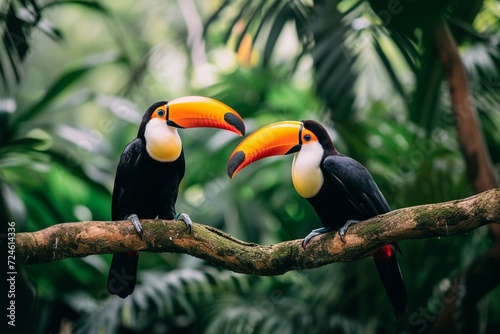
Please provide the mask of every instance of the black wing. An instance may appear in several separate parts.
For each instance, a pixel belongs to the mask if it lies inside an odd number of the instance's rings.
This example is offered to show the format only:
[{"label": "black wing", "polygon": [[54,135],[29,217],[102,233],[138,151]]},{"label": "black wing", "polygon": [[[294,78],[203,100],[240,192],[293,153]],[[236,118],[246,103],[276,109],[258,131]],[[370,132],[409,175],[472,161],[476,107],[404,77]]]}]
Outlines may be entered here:
[{"label": "black wing", "polygon": [[363,217],[368,218],[384,213],[389,212],[390,208],[386,200],[380,191],[373,178],[365,167],[355,160],[349,157],[341,155],[332,155],[325,158],[323,165],[325,174],[329,176],[336,186],[343,191],[349,201]]},{"label": "black wing", "polygon": [[143,140],[136,138],[125,147],[120,158],[117,168],[112,198],[112,220],[119,220],[127,218],[122,214],[128,204],[126,199],[127,195],[127,189],[129,189],[131,180],[130,175],[134,175],[133,170],[139,167],[138,165],[142,161],[141,156],[145,150],[144,149],[144,144]]}]

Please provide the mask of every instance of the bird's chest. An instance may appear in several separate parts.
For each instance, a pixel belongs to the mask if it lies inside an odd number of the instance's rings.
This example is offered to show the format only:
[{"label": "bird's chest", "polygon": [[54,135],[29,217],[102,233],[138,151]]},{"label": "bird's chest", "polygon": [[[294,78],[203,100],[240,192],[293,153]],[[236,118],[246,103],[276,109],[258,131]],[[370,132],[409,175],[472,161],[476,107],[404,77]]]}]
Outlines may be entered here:
[{"label": "bird's chest", "polygon": [[165,122],[157,119],[154,119],[149,121],[146,126],[145,133],[146,148],[148,155],[158,162],[172,162],[178,159],[182,150],[182,144],[176,129],[168,126]]},{"label": "bird's chest", "polygon": [[182,159],[168,163],[161,163],[147,157],[144,161],[140,172],[130,176],[134,178],[129,184],[126,190],[126,200],[122,203],[133,208],[135,213],[144,217],[154,217],[158,216],[165,219],[171,218],[170,212],[174,212],[174,206],[177,198],[179,185],[183,175],[183,166],[181,166]]},{"label": "bird's chest", "polygon": [[179,184],[184,173],[184,162],[182,154],[178,160],[170,163],[162,163],[152,159],[145,153],[140,155],[140,159],[136,161],[133,168],[129,168],[127,172],[119,175],[119,183],[115,183],[115,187],[113,192],[112,219],[124,219],[130,214],[134,213],[143,218],[154,218],[158,216],[163,219],[171,219],[175,212],[174,206],[177,198]]},{"label": "bird's chest", "polygon": [[181,181],[184,171],[183,159],[181,158],[175,161],[167,163],[157,161],[147,156],[144,162],[143,162],[141,170],[136,175],[137,178],[134,183],[138,187],[146,191],[152,191],[153,194],[158,194],[171,191],[171,188],[176,189]]},{"label": "bird's chest", "polygon": [[324,176],[320,166],[322,156],[322,152],[310,152],[302,150],[294,155],[294,160],[292,166],[292,179],[294,187],[301,196],[305,198],[310,198],[318,194],[324,182]]},{"label": "bird's chest", "polygon": [[328,179],[326,179],[323,186],[316,195],[308,199],[309,202],[313,207],[321,221],[323,226],[329,226],[337,229],[344,225],[348,219],[362,220],[361,218],[344,193],[334,184]]}]

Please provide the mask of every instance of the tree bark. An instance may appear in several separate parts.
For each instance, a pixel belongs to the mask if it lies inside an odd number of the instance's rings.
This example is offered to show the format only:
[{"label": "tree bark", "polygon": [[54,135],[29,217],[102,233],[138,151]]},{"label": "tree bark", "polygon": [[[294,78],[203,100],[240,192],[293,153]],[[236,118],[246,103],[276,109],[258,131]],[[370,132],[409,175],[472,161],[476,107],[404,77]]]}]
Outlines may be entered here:
[{"label": "tree bark", "polygon": [[350,227],[345,238],[346,242],[342,242],[335,231],[313,239],[303,248],[300,240],[287,241],[272,245],[264,246],[239,240],[224,232],[209,226],[193,223],[191,231],[187,230],[184,223],[179,221],[153,220],[141,220],[144,230],[142,240],[138,236],[130,221],[61,223],[37,232],[16,234],[16,255],[26,264],[41,264],[67,258],[135,250],[140,251],[186,253],[235,272],[258,275],[279,275],[291,270],[313,268],[335,262],[353,261],[366,257],[385,244],[407,239],[457,235],[465,233],[484,225],[492,223],[500,224],[500,189],[495,189],[465,199],[400,209],[370,219]]}]

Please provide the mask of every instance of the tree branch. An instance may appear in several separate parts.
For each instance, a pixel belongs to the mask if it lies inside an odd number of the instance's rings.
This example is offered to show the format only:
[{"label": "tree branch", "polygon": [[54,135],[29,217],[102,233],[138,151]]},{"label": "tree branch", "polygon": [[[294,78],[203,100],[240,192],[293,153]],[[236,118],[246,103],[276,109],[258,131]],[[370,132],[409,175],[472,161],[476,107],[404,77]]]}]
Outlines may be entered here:
[{"label": "tree branch", "polygon": [[500,223],[500,189],[495,189],[461,200],[400,209],[370,219],[350,227],[345,239],[345,243],[340,240],[337,233],[333,232],[313,239],[304,250],[301,245],[302,240],[294,240],[266,246],[245,242],[215,228],[193,222],[191,234],[186,228],[184,222],[160,220],[141,220],[144,230],[143,239],[139,239],[130,221],[61,223],[37,232],[16,234],[16,254],[27,264],[39,264],[67,258],[135,250],[140,251],[186,253],[235,272],[260,275],[278,275],[294,269],[314,268],[331,263],[357,260],[367,256],[385,244],[406,239],[459,235],[490,223]]}]

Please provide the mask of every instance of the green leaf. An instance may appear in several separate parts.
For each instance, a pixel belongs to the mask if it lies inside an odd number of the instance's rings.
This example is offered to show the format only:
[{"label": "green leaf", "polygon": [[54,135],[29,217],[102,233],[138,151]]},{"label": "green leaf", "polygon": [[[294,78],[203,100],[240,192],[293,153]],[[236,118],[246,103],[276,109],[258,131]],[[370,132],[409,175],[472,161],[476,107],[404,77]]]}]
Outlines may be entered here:
[{"label": "green leaf", "polygon": [[44,19],[40,19],[36,25],[36,28],[43,32],[44,33],[49,37],[55,41],[59,41],[63,40],[63,35],[61,31],[53,25],[50,21]]},{"label": "green leaf", "polygon": [[406,93],[389,59],[382,48],[377,38],[373,38],[374,44],[374,46],[377,53],[382,61],[385,68],[394,87],[401,97],[402,98],[406,101],[407,99]]},{"label": "green leaf", "polygon": [[208,29],[212,23],[216,22],[220,17],[221,13],[227,8],[231,1],[232,0],[225,0],[217,9],[206,21],[204,24],[203,29],[203,33],[202,38],[206,38],[206,36]]},{"label": "green leaf", "polygon": [[275,14],[275,13],[280,5],[281,5],[281,1],[279,0],[275,0],[269,7],[266,12],[266,13],[261,20],[257,28],[253,37],[255,41],[259,36],[261,31],[264,25],[269,22],[269,21]]},{"label": "green leaf", "polygon": [[[239,47],[248,30],[251,25],[253,20],[259,15],[263,7],[268,1],[269,0],[261,0],[261,1],[257,6],[246,23],[244,28],[240,34],[235,46],[235,50],[238,50]],[[252,38],[256,39],[256,35]]]},{"label": "green leaf", "polygon": [[[223,271],[210,267],[190,268],[173,270],[167,273],[149,272],[144,273],[144,282],[136,287],[134,293],[126,299],[110,298],[89,316],[78,323],[76,332],[89,333],[97,333],[100,328],[117,329],[114,324],[108,327],[109,319],[113,319],[137,331],[144,331],[149,328],[159,320],[170,330],[179,330],[179,326],[176,322],[180,318],[192,326],[198,321],[196,312],[202,304],[206,307],[208,303],[222,295],[237,292],[240,286],[234,281],[247,281],[246,276]],[[196,297],[191,294],[195,291]],[[168,319],[167,323],[162,319]],[[200,294],[199,290],[205,292]]]},{"label": "green leaf", "polygon": [[410,109],[410,120],[426,130],[427,135],[429,136],[434,125],[435,120],[438,116],[438,112],[437,108],[439,99],[441,95],[441,87],[443,79],[443,73],[440,61],[436,61],[437,55],[435,48],[429,47],[427,50],[422,56],[422,64],[417,75],[417,84],[412,97],[411,98],[412,103]]},{"label": "green leaf", "polygon": [[90,9],[105,15],[108,16],[111,14],[109,10],[99,2],[95,1],[75,0],[60,0],[56,1],[50,2],[41,6],[42,9],[46,9],[51,7],[65,5],[76,5]]},{"label": "green leaf", "polygon": [[13,151],[18,152],[27,150],[29,151],[33,150],[35,146],[41,145],[45,143],[45,140],[36,138],[22,138],[14,140],[5,143],[1,148],[0,146],[0,157],[8,152],[12,152]]},{"label": "green leaf", "polygon": [[230,29],[226,32],[224,39],[224,44],[228,42],[231,36],[233,27],[238,23],[245,13],[246,9],[251,5],[253,1],[251,0],[247,0],[243,6],[241,6],[240,10],[236,13],[239,13],[234,17],[232,21],[229,25]]},{"label": "green leaf", "polygon": [[68,161],[68,157],[58,152],[54,151],[47,151],[47,153],[51,158],[58,166],[58,168],[62,168],[68,171],[75,177],[83,181],[87,186],[91,187],[92,191],[103,194],[109,194],[109,189],[106,188],[106,186],[99,182],[98,182],[91,178],[89,176],[85,171],[84,167],[80,164],[76,164]]},{"label": "green leaf", "polygon": [[58,98],[70,88],[81,80],[87,74],[105,64],[117,63],[122,62],[124,58],[118,54],[113,52],[107,52],[87,57],[80,66],[69,70],[60,75],[49,87],[43,97],[25,110],[17,113],[16,114],[13,121],[13,128],[16,129],[21,123],[26,122],[38,116],[47,110],[48,105]]},{"label": "green leaf", "polygon": [[263,65],[265,66],[268,64],[277,41],[282,31],[285,24],[291,17],[292,11],[289,6],[284,5],[281,9],[275,18],[267,39],[263,55]]},{"label": "green leaf", "polygon": [[315,43],[313,47],[312,52],[316,74],[315,79],[318,95],[322,97],[332,112],[331,117],[335,120],[340,120],[344,121],[351,116],[351,109],[354,99],[354,84],[358,78],[354,67],[357,57],[345,44],[346,36],[354,34],[354,31],[343,22],[343,16],[332,3],[327,3],[322,5],[317,9],[316,16],[312,24],[312,31]]}]

